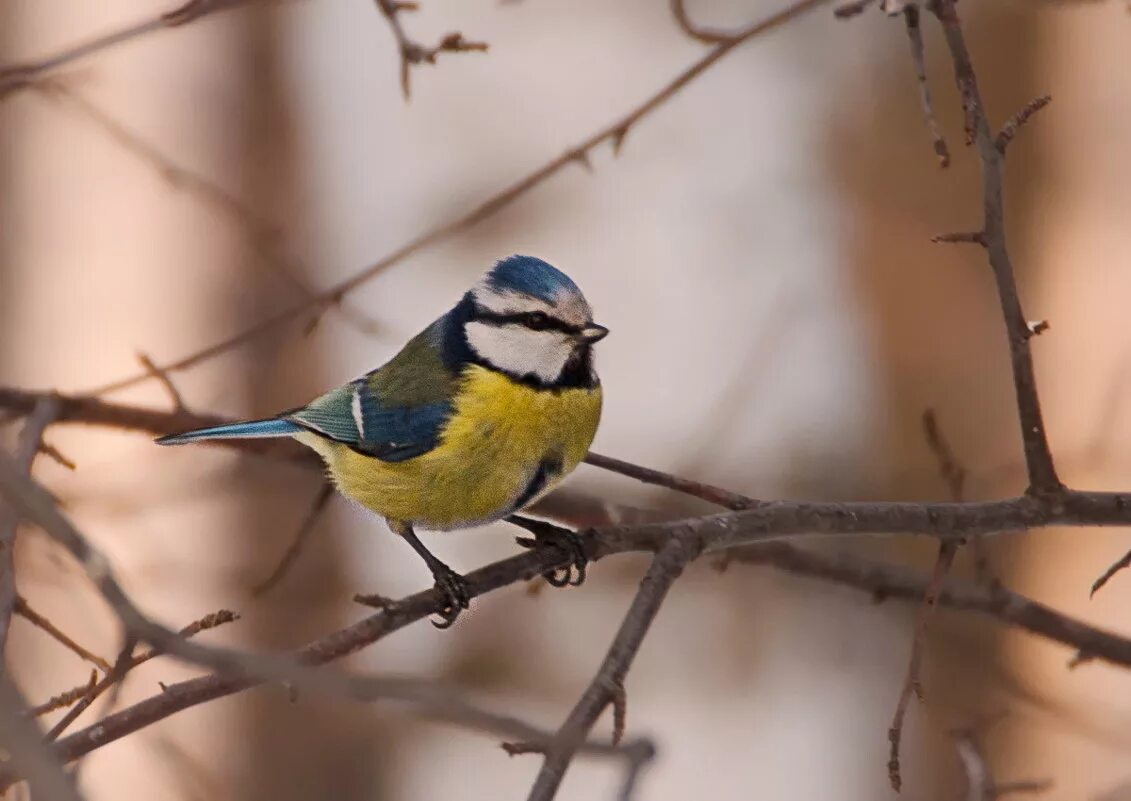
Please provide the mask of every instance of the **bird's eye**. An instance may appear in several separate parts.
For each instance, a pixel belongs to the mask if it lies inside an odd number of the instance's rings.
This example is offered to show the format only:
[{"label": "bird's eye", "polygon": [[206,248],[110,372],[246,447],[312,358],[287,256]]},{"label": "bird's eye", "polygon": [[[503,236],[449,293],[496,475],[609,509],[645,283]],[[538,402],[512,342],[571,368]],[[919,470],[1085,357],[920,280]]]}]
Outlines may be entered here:
[{"label": "bird's eye", "polygon": [[534,330],[543,330],[550,326],[550,319],[545,313],[539,312],[532,312],[525,315],[524,324],[528,327]]}]

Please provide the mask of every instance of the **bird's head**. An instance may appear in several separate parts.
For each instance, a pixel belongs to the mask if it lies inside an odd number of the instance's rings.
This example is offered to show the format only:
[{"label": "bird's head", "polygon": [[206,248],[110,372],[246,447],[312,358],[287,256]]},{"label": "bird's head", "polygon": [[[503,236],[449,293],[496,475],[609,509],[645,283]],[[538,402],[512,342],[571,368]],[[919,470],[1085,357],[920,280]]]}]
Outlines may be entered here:
[{"label": "bird's head", "polygon": [[590,306],[577,286],[568,276],[546,262],[533,257],[516,255],[500,261],[475,285],[465,298],[464,329],[468,346],[477,358],[492,367],[521,380],[531,380],[543,386],[594,386],[597,380],[592,367],[591,346],[607,335],[608,329],[593,322]]}]

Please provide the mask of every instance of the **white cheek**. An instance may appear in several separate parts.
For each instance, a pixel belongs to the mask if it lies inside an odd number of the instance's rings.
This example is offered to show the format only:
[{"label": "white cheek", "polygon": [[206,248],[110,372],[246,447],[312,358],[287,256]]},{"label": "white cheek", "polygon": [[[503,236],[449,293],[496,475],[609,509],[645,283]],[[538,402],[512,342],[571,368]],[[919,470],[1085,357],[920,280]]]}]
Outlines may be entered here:
[{"label": "white cheek", "polygon": [[480,322],[470,322],[466,327],[469,345],[482,358],[498,369],[520,376],[530,374],[549,384],[558,379],[571,355],[574,347],[573,343],[566,335],[556,331],[535,331],[516,325],[495,326]]}]

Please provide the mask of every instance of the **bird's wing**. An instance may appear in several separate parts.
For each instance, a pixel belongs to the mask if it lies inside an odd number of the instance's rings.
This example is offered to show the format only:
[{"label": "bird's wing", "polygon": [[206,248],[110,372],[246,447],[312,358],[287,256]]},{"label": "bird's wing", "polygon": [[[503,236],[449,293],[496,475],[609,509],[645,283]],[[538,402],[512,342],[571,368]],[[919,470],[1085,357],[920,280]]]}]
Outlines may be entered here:
[{"label": "bird's wing", "polygon": [[306,406],[288,413],[286,418],[318,434],[343,443],[360,452],[390,462],[407,460],[428,452],[438,445],[441,432],[451,414],[453,397],[458,387],[458,376],[442,359],[440,337],[441,325],[438,321],[408,343],[402,351],[384,366],[318,398]]}]

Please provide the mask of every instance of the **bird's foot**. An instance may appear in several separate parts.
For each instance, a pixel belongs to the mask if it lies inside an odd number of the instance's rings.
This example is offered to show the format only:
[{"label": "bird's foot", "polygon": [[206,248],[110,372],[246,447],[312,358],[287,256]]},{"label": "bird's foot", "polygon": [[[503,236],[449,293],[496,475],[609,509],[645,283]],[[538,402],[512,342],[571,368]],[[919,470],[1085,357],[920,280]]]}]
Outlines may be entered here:
[{"label": "bird's foot", "polygon": [[579,586],[586,580],[588,560],[581,537],[576,532],[550,523],[512,514],[508,521],[528,530],[534,535],[533,539],[516,537],[516,542],[521,546],[529,549],[548,545],[557,548],[570,558],[569,565],[544,573],[543,577],[553,587]]},{"label": "bird's foot", "polygon": [[433,568],[434,586],[444,599],[444,605],[438,613],[441,621],[431,621],[434,626],[440,629],[447,629],[454,623],[462,610],[469,608],[470,592],[466,579],[461,575],[441,563]]}]

